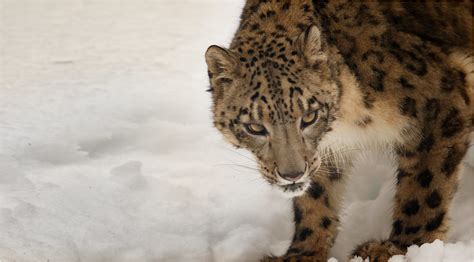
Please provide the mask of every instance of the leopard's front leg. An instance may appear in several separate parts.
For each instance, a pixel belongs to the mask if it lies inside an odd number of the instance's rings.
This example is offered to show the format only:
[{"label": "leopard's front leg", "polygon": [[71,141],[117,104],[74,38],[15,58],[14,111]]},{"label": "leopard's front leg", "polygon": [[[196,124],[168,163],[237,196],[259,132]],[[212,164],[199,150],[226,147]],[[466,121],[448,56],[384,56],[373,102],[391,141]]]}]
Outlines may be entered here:
[{"label": "leopard's front leg", "polygon": [[[414,144],[405,146],[399,155],[399,167],[397,173],[397,188],[395,198],[392,229],[389,239],[384,241],[369,241],[356,248],[353,254],[365,258],[370,257],[370,261],[387,261],[391,256],[404,253],[407,247],[414,244],[419,245],[432,242],[437,239],[445,239],[448,228],[449,207],[456,189],[463,159],[469,145],[469,130],[470,111],[457,109],[449,106],[444,112],[432,116],[430,124],[424,128],[424,137]],[[436,100],[426,102],[431,103]]]},{"label": "leopard's front leg", "polygon": [[294,212],[295,233],[291,244],[285,255],[281,257],[267,257],[262,260],[267,262],[274,261],[296,262],[297,261],[310,261],[314,262],[327,261],[329,251],[334,241],[339,220],[337,212],[339,203],[340,189],[342,186],[342,173],[334,169],[327,175],[313,179],[311,186],[304,195],[293,200]]}]

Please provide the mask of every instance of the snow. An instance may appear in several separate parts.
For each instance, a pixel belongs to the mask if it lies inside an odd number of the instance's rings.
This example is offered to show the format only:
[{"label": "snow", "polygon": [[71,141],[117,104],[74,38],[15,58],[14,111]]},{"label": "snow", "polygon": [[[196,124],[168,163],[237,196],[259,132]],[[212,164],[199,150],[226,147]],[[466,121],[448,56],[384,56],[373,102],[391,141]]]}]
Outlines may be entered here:
[{"label": "snow", "polygon": [[[208,85],[203,53],[210,44],[228,45],[237,24],[242,1],[194,0],[179,1],[71,0],[0,0],[0,261],[256,261],[266,253],[282,254],[289,245],[293,231],[290,201],[282,197],[259,178],[249,154],[229,147],[211,126],[209,93],[204,92]],[[348,188],[340,234],[332,251],[333,261],[344,261],[348,253],[356,244],[368,239],[387,237],[390,229],[390,210],[393,193],[393,165],[387,157],[366,153],[358,162]],[[453,224],[448,243],[438,241],[418,247],[410,247],[406,256],[393,257],[391,261],[474,261],[474,175],[474,150],[471,150],[451,215]]]}]

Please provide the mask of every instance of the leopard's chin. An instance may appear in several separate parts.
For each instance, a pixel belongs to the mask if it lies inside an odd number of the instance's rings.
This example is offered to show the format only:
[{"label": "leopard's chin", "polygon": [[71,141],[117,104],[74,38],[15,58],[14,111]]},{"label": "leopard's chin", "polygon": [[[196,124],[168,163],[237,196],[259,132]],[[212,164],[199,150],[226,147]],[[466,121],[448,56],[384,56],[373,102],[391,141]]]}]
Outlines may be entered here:
[{"label": "leopard's chin", "polygon": [[305,194],[310,185],[310,183],[306,181],[302,182],[300,182],[288,184],[280,185],[275,185],[278,191],[286,197],[288,198],[292,198],[301,196]]}]

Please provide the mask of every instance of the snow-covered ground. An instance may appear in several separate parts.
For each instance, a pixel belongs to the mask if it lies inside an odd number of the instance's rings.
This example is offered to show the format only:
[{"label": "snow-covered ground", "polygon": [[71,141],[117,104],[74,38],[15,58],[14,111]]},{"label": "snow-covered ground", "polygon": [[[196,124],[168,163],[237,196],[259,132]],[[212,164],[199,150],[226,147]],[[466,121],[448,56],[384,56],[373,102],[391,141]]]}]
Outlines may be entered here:
[{"label": "snow-covered ground", "polygon": [[[247,153],[230,148],[210,125],[210,95],[204,91],[208,85],[203,54],[209,44],[228,44],[237,25],[242,1],[172,0],[162,1],[140,0],[0,0],[0,261],[256,261],[265,253],[283,254],[292,236],[292,216],[289,202],[264,183],[255,171],[240,166],[254,166]],[[347,254],[356,244],[368,239],[386,237],[390,229],[390,209],[393,192],[393,168],[387,158],[368,153],[358,163],[349,186],[342,220],[343,225],[331,255],[344,262]],[[408,249],[407,261],[474,261],[474,155],[471,151],[459,189],[452,212],[453,226],[448,243],[438,242]],[[392,262],[406,261],[403,257],[395,257]]]}]

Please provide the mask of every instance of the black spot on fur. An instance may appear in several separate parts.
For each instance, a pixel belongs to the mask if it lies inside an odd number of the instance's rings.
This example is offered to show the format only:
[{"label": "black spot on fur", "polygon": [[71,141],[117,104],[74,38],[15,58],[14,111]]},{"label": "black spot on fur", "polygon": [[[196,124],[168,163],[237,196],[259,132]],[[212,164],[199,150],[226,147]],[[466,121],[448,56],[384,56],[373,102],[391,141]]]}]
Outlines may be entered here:
[{"label": "black spot on fur", "polygon": [[425,226],[425,230],[428,231],[433,231],[439,228],[442,223],[443,220],[445,215],[445,212],[442,212],[435,217],[430,220]]},{"label": "black spot on fur", "polygon": [[427,188],[429,187],[431,183],[433,178],[433,174],[427,169],[418,174],[417,178],[416,178],[418,183],[419,183],[422,187]]},{"label": "black spot on fur", "polygon": [[302,7],[304,12],[308,12],[310,10],[310,6],[308,4],[304,4]]},{"label": "black spot on fur", "polygon": [[330,227],[328,226],[330,226],[332,222],[330,218],[326,216],[325,216],[321,219],[320,226],[326,229]]},{"label": "black spot on fur", "polygon": [[328,4],[329,0],[312,0],[313,7],[315,11],[319,11],[323,10],[326,6]]},{"label": "black spot on fur", "polygon": [[416,234],[421,228],[421,226],[416,226],[408,227],[409,226],[405,227],[405,234],[409,235],[410,234]]},{"label": "black spot on fur", "polygon": [[251,100],[254,101],[259,97],[259,92],[254,93],[251,97]]},{"label": "black spot on fur", "polygon": [[303,215],[301,210],[297,204],[296,202],[293,203],[294,211],[294,221],[297,225],[298,224],[301,222]]},{"label": "black spot on fur", "polygon": [[415,156],[416,154],[416,153],[409,150],[406,148],[402,147],[400,148],[396,148],[395,151],[396,149],[396,154],[400,156],[401,157],[410,158]]},{"label": "black spot on fur", "polygon": [[360,120],[356,121],[356,124],[361,127],[366,127],[372,123],[373,121],[371,117],[367,116],[366,116]]},{"label": "black spot on fur", "polygon": [[383,63],[384,59],[384,57],[383,53],[379,51],[370,50],[366,52],[362,55],[362,60],[365,61],[369,59],[369,57],[373,57],[377,59],[379,63]]},{"label": "black spot on fur", "polygon": [[364,106],[369,109],[373,107],[373,103],[375,102],[375,98],[373,97],[368,93],[366,93],[365,95],[364,93],[363,100]]},{"label": "black spot on fur", "polygon": [[316,255],[316,252],[314,251],[305,251],[301,253],[302,256],[311,257]]},{"label": "black spot on fur", "polygon": [[299,241],[303,241],[307,239],[308,237],[312,235],[313,231],[312,229],[305,227],[306,228],[302,228],[299,232],[297,238]]},{"label": "black spot on fur", "polygon": [[301,249],[295,248],[289,248],[287,252],[287,254],[291,254],[300,253],[301,251]]},{"label": "black spot on fur", "polygon": [[397,246],[400,247],[401,246],[400,241],[396,240],[391,240],[391,244],[392,243]]},{"label": "black spot on fur", "polygon": [[445,137],[451,137],[458,133],[458,132],[462,130],[463,126],[463,123],[459,115],[459,114],[458,110],[453,108],[450,111],[446,117],[443,121],[441,128],[442,128],[442,135]]},{"label": "black spot on fur", "polygon": [[296,86],[295,85],[294,90],[302,95],[303,95],[303,91],[300,87]]},{"label": "black spot on fur", "polygon": [[302,23],[298,23],[297,26],[301,31],[305,31],[307,27],[308,26]]},{"label": "black spot on fur", "polygon": [[446,92],[450,92],[454,90],[456,81],[454,81],[454,77],[453,72],[449,71],[446,75],[442,77],[441,82],[441,89]]},{"label": "black spot on fur", "polygon": [[433,209],[439,207],[442,201],[442,200],[441,196],[437,190],[435,190],[427,196],[425,201],[428,206]]},{"label": "black spot on fur", "polygon": [[427,72],[427,65],[425,61],[416,54],[414,52],[402,49],[399,44],[392,40],[389,43],[390,50],[389,52],[403,65],[409,70],[415,74],[419,76],[424,76]]},{"label": "black spot on fur", "polygon": [[415,99],[412,98],[407,96],[401,101],[399,106],[400,110],[400,112],[404,115],[413,116],[411,117],[416,117],[417,115],[416,103]]},{"label": "black spot on fur", "polygon": [[459,151],[456,147],[452,147],[451,149],[450,147],[447,155],[443,163],[441,170],[444,173],[448,176],[449,176],[454,172],[456,168],[462,160],[465,154],[465,150]]},{"label": "black spot on fur", "polygon": [[259,28],[259,24],[255,23],[251,25],[250,30],[253,31],[257,31]]},{"label": "black spot on fur", "polygon": [[326,196],[324,198],[324,202],[325,206],[329,208],[330,207],[329,198],[330,197]]},{"label": "black spot on fur", "polygon": [[218,81],[218,85],[227,85],[232,83],[233,81],[233,79],[229,78],[219,78]]},{"label": "black spot on fur", "polygon": [[470,105],[470,103],[471,101],[466,89],[466,86],[465,88],[464,86],[459,88],[459,92],[464,101],[466,105]]},{"label": "black spot on fur", "polygon": [[420,208],[420,206],[418,202],[418,200],[412,200],[405,203],[405,205],[403,207],[403,213],[408,216],[412,216],[417,214]]},{"label": "black spot on fur", "polygon": [[434,139],[433,134],[430,134],[424,138],[420,143],[417,149],[420,152],[429,152],[431,149],[434,143]]},{"label": "black spot on fur", "polygon": [[[261,82],[257,82],[255,88],[254,86],[254,90],[256,90],[260,88],[261,86]],[[265,98],[266,99],[263,95],[262,98],[263,100]]]},{"label": "black spot on fur", "polygon": [[400,235],[402,233],[403,229],[403,225],[401,220],[396,220],[392,225],[393,228],[392,233],[395,235]]},{"label": "black spot on fur", "polygon": [[400,184],[402,179],[411,175],[412,174],[410,174],[407,172],[401,169],[398,169],[397,174],[397,184]]},{"label": "black spot on fur", "polygon": [[310,187],[308,191],[309,195],[315,199],[319,199],[323,193],[325,191],[323,186],[318,182],[312,182]]},{"label": "black spot on fur", "polygon": [[431,121],[435,120],[438,116],[440,112],[441,108],[440,103],[438,99],[428,99],[426,102],[424,109],[424,112],[425,118],[427,121]]},{"label": "black spot on fur", "polygon": [[409,244],[405,244],[401,247],[404,249],[407,249],[410,245],[415,244],[419,246],[421,246],[424,242],[420,239],[422,238],[416,238],[412,241],[414,242]]},{"label": "black spot on fur", "polygon": [[275,26],[278,31],[280,31],[285,32],[286,30],[286,29],[283,25],[279,24],[278,24]]},{"label": "black spot on fur", "polygon": [[374,78],[369,84],[375,91],[379,91],[380,92],[384,91],[384,80],[386,73],[386,72],[377,68],[373,66],[371,67]]},{"label": "black spot on fur", "polygon": [[402,77],[399,80],[399,82],[402,88],[411,90],[416,88],[415,87],[415,86],[410,83],[406,78]]}]

